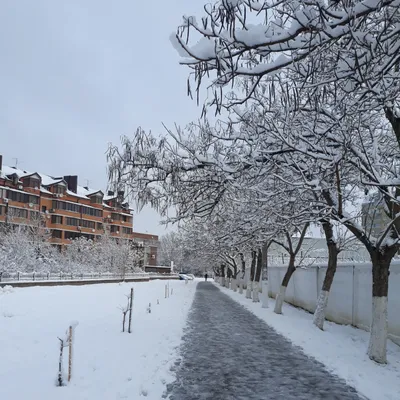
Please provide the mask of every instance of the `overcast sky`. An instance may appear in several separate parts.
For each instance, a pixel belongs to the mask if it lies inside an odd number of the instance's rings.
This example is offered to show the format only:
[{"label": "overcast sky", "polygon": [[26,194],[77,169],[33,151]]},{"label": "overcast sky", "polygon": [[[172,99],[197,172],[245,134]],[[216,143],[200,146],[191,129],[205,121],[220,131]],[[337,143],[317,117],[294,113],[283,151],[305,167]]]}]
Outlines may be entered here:
[{"label": "overcast sky", "polygon": [[[51,175],[77,174],[81,185],[85,186],[88,179],[90,187],[105,189],[107,183],[105,153],[109,142],[118,143],[120,135],[133,133],[138,126],[155,131],[162,129],[161,121],[170,126],[175,122],[183,125],[199,116],[200,110],[186,95],[187,69],[178,64],[179,57],[169,41],[169,36],[180,22],[183,15],[200,13],[205,0],[117,0],[113,1],[97,0],[2,0],[0,7],[0,128],[1,142],[0,151],[6,165],[15,165],[14,158],[18,158],[18,167]],[[166,231],[158,225],[159,217],[154,211],[145,210],[135,218],[135,230],[160,234]]]}]

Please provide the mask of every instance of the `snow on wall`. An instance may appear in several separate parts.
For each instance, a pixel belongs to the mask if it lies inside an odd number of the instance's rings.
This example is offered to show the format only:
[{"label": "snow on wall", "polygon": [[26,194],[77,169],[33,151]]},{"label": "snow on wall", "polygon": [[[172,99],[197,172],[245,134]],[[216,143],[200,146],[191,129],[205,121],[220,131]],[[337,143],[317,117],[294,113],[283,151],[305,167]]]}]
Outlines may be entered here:
[{"label": "snow on wall", "polygon": [[[368,331],[371,323],[372,299],[372,269],[369,263],[361,264],[345,264],[338,266],[328,302],[326,313],[327,319],[342,324],[353,325]],[[327,269],[322,266],[313,266],[306,268],[298,268],[292,277],[284,300],[294,305],[298,306],[311,312],[315,311],[317,299],[322,287],[323,280]],[[400,345],[400,292],[400,262],[396,261],[391,264],[389,287],[388,318],[389,324],[389,337],[395,342]],[[276,298],[286,267],[269,267],[269,296]]]}]

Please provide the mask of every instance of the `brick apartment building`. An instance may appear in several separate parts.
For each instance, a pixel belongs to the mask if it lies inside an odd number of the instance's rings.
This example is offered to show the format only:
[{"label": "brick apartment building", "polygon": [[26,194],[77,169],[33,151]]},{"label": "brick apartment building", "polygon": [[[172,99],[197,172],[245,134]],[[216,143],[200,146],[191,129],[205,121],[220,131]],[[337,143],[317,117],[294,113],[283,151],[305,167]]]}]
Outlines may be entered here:
[{"label": "brick apartment building", "polygon": [[61,249],[71,243],[73,239],[84,236],[88,239],[96,240],[107,232],[110,236],[120,240],[134,241],[145,247],[145,255],[144,264],[157,265],[157,253],[158,237],[154,235],[144,234],[133,232],[133,215],[128,203],[124,202],[124,192],[108,192],[106,196],[102,191],[78,185],[78,177],[70,175],[59,177],[50,176],[35,172],[30,172],[2,165],[2,156],[0,156],[0,224],[23,225],[32,224],[32,221],[40,221],[41,225],[49,230],[51,243]]}]

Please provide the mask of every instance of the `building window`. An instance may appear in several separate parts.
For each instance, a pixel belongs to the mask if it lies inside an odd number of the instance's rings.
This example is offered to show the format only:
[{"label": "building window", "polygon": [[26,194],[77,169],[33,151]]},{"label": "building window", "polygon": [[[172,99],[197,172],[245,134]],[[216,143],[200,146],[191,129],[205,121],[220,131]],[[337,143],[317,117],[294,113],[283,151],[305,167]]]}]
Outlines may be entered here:
[{"label": "building window", "polygon": [[71,212],[80,213],[80,204],[78,204],[66,202],[61,201],[53,200],[52,204],[52,208],[54,209],[70,211]]},{"label": "building window", "polygon": [[80,220],[75,218],[67,217],[66,218],[66,225],[73,226],[80,226]]},{"label": "building window", "polygon": [[120,214],[116,213],[112,213],[111,215],[111,219],[115,220],[116,221],[120,221],[122,219]]},{"label": "building window", "polygon": [[88,215],[101,218],[103,215],[103,214],[102,210],[91,207],[88,207],[82,206],[82,214]]},{"label": "building window", "polygon": [[54,224],[62,224],[63,222],[63,217],[61,216],[56,215],[52,215],[51,219],[51,223]]},{"label": "building window", "polygon": [[36,178],[27,178],[23,180],[23,186],[26,187],[35,188],[39,188],[40,186],[40,180],[39,180]]},{"label": "building window", "polygon": [[39,197],[35,196],[29,195],[29,203],[36,204],[40,203],[39,202]]},{"label": "building window", "polygon": [[5,208],[6,207],[0,206],[0,215],[4,215],[5,214],[5,210],[4,212]]},{"label": "building window", "polygon": [[91,203],[94,204],[102,204],[103,200],[102,196],[101,196],[96,195],[91,197]]},{"label": "building window", "polygon": [[16,208],[12,207],[9,207],[9,213],[11,217],[19,218],[23,218],[27,219],[28,217],[28,211],[25,209]]},{"label": "building window", "polygon": [[10,200],[22,203],[27,203],[38,204],[39,200],[38,196],[29,195],[29,194],[17,191],[7,190],[7,198]]},{"label": "building window", "polygon": [[63,185],[54,185],[53,189],[53,193],[58,194],[64,194],[65,192],[65,186]]},{"label": "building window", "polygon": [[65,231],[64,234],[65,239],[69,239],[72,240],[81,236],[81,234],[77,232],[73,232]]},{"label": "building window", "polygon": [[81,226],[87,228],[94,229],[95,227],[95,223],[94,221],[82,220],[81,221]]},{"label": "building window", "polygon": [[61,239],[62,237],[62,231],[60,230],[52,230],[52,236],[53,238],[57,238]]},{"label": "building window", "polygon": [[112,225],[110,229],[111,233],[119,233],[119,226]]},{"label": "building window", "polygon": [[132,234],[132,228],[124,227],[123,226],[122,231],[124,234]]},{"label": "building window", "polygon": [[30,211],[30,219],[33,220],[38,221],[40,216],[39,212],[37,211]]},{"label": "building window", "polygon": [[97,225],[97,230],[103,230],[104,229],[103,224],[98,222]]}]

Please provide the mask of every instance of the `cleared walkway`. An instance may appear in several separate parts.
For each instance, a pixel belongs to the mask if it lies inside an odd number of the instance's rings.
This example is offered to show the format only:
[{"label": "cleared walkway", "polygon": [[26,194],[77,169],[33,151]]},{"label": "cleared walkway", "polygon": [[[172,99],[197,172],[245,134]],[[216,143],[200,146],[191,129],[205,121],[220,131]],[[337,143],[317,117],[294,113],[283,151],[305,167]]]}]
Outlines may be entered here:
[{"label": "cleared walkway", "polygon": [[172,400],[320,400],[357,400],[361,399],[353,388],[347,386],[345,382],[330,373],[317,361],[308,357],[262,321],[224,294],[211,283],[202,282],[198,284],[182,345],[182,359],[177,366],[177,380],[167,388],[168,398]]}]

